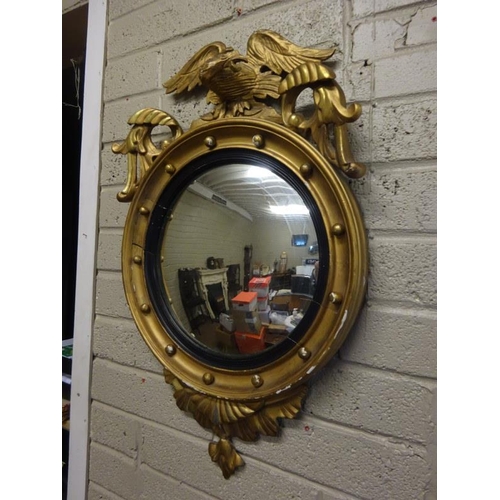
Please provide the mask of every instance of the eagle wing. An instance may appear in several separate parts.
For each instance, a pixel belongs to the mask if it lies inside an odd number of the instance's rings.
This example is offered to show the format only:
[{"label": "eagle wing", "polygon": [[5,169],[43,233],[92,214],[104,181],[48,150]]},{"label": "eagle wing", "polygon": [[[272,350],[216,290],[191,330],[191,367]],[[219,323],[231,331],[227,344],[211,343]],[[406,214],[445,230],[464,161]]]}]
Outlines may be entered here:
[{"label": "eagle wing", "polygon": [[301,64],[308,62],[320,62],[331,57],[336,49],[320,49],[304,48],[296,45],[274,31],[268,30],[260,30],[252,34],[249,39],[247,45],[247,56],[250,63],[261,66],[266,66],[277,75],[281,75],[284,72],[289,73],[295,68]]},{"label": "eagle wing", "polygon": [[180,93],[186,90],[190,91],[197,86],[201,84],[199,73],[200,68],[209,60],[228,50],[225,44],[221,42],[215,42],[206,45],[197,52],[181,69],[178,73],[164,83],[163,85],[166,89],[166,93],[172,93],[170,92]]}]

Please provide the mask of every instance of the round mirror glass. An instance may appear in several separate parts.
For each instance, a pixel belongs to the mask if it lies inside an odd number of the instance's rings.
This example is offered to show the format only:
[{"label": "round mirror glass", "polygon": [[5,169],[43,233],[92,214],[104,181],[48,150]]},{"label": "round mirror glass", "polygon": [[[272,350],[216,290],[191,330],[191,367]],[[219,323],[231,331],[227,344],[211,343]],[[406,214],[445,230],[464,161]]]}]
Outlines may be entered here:
[{"label": "round mirror glass", "polygon": [[[158,233],[157,247],[160,254],[158,279],[163,289],[166,307],[162,307],[169,331],[187,348],[204,359],[234,360],[261,357],[270,351],[285,352],[297,342],[306,330],[320,301],[319,275],[326,270],[320,266],[321,246],[317,244],[325,231],[311,198],[300,181],[279,163],[246,160],[242,162],[231,160],[193,166],[194,175],[177,178],[177,182],[168,187],[156,216],[152,217],[153,234]],[[320,249],[312,256],[309,250],[313,243]]]}]

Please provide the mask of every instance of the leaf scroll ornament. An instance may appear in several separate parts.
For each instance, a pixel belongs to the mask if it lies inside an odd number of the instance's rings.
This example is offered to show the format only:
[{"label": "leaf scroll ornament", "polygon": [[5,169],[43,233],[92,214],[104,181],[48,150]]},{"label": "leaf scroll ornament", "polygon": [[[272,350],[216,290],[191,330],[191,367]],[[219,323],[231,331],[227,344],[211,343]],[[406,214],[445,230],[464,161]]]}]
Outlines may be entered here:
[{"label": "leaf scroll ornament", "polygon": [[302,385],[286,393],[286,397],[272,401],[247,402],[217,398],[203,394],[183,384],[168,370],[164,369],[165,380],[174,387],[174,397],[179,408],[192,414],[197,422],[203,427],[211,431],[221,439],[217,442],[210,442],[209,447],[209,454],[214,462],[218,464],[222,471],[225,478],[229,478],[237,468],[243,466],[244,462],[234,447],[231,438],[236,437],[244,441],[256,441],[260,435],[277,436],[280,430],[280,419],[285,418],[294,419],[301,409],[302,403],[307,391],[307,385]]}]

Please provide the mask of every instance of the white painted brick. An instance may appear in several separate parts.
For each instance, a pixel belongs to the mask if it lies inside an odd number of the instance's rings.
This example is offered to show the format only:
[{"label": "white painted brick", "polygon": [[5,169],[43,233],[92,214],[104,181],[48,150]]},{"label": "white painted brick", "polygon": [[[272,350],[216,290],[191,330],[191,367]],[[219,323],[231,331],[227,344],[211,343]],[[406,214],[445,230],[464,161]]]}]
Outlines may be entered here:
[{"label": "white painted brick", "polygon": [[97,267],[102,270],[108,270],[121,271],[121,244],[123,236],[121,228],[117,230],[109,230],[104,229],[99,233]]},{"label": "white painted brick", "polygon": [[119,202],[117,199],[117,195],[124,187],[115,185],[108,187],[103,187],[101,190],[100,203],[99,225],[101,229],[106,228],[114,228],[121,229],[124,227],[130,203]]},{"label": "white painted brick", "polygon": [[103,144],[101,154],[101,163],[100,182],[101,186],[116,185],[121,186],[117,189],[117,193],[126,182],[128,166],[127,163],[127,155],[113,153],[112,148],[113,142]]},{"label": "white painted brick", "polygon": [[376,367],[424,377],[436,377],[437,347],[437,320],[435,311],[408,309],[374,305],[364,309],[362,314],[340,351],[340,358]]},{"label": "white painted brick", "polygon": [[[436,101],[432,96],[388,99],[410,93],[434,91],[431,59],[420,59],[428,52],[432,58],[436,23],[428,21],[436,6],[403,0],[352,0],[353,30],[357,24],[351,52],[357,62],[343,61],[344,23],[349,17],[350,6],[339,0],[287,1],[258,0],[226,1],[215,3],[111,0],[105,94],[104,106],[100,214],[100,228],[94,344],[92,430],[94,441],[91,446],[89,500],[227,499],[231,498],[260,499],[355,500],[359,498],[406,500],[435,497],[435,382],[428,377],[436,377],[435,289],[436,241],[436,218],[435,207]],[[341,361],[327,365],[309,394],[302,418],[286,422],[281,439],[263,437],[258,443],[236,443],[248,465],[227,482],[210,459],[207,450],[211,433],[201,428],[191,416],[183,414],[175,404],[172,387],[164,382],[160,365],[143,340],[130,317],[119,270],[121,232],[129,206],[115,200],[127,176],[127,158],[110,152],[111,142],[123,140],[130,129],[127,119],[143,107],[157,107],[171,113],[185,128],[207,109],[203,91],[179,99],[164,94],[163,88],[155,88],[178,70],[202,45],[219,39],[245,53],[249,34],[260,28],[274,29],[299,45],[326,47],[339,44],[334,66],[348,101],[364,101],[363,117],[348,127],[354,158],[372,167],[365,179],[349,183],[359,199],[369,233],[370,260],[369,303],[340,352]],[[133,425],[141,425],[144,442],[131,440]]]},{"label": "white painted brick", "polygon": [[91,425],[90,436],[93,442],[97,442],[122,453],[133,459],[137,458],[138,448],[138,444],[141,438],[141,430],[140,423],[129,415],[126,415],[104,405],[94,402],[91,409],[91,417],[90,421]]},{"label": "white painted brick", "polygon": [[365,224],[368,229],[387,230],[435,231],[437,227],[436,212],[437,182],[437,174],[435,165],[421,168],[399,168],[395,167],[382,169],[374,168],[370,174],[370,189],[368,193],[358,192],[357,197],[364,216]]},{"label": "white painted brick", "polygon": [[375,68],[374,73],[375,88],[374,93],[375,97],[385,97],[432,91],[436,90],[437,86],[437,55],[435,49],[428,51],[424,51],[401,55],[393,58],[380,60],[374,63]]},{"label": "white painted brick", "polygon": [[429,98],[408,102],[399,102],[378,104],[373,110],[373,162],[385,162],[412,159],[420,159],[435,158],[437,153],[437,104],[435,98]]},{"label": "white painted brick", "polygon": [[117,60],[111,60],[107,65],[105,70],[104,99],[106,101],[158,89],[158,75],[159,69],[160,51],[153,49],[147,52],[142,52],[121,58]]},{"label": "white painted brick", "polygon": [[410,21],[410,14],[399,19],[385,19],[357,24],[353,23],[352,38],[352,61],[367,61],[372,62],[379,59],[392,56],[396,53],[396,49],[402,46],[406,32],[407,26]]},{"label": "white painted brick", "polygon": [[414,7],[397,13],[390,17],[379,18],[362,21],[350,21],[352,46],[351,57],[353,61],[367,61],[371,62],[401,54],[401,49],[408,47],[416,47],[423,44],[435,43],[436,22],[431,21],[435,15],[435,8],[418,9]]},{"label": "white painted brick", "polygon": [[[285,11],[279,4],[247,17],[243,16],[220,27],[215,27],[198,34],[194,34],[179,40],[173,40],[161,46],[163,54],[161,77],[162,83],[171,77],[203,46],[214,41],[221,41],[245,54],[248,39],[254,31],[265,28],[275,30],[296,44],[306,46],[318,46],[322,48],[337,46],[342,52],[342,18],[339,0],[332,6],[330,0],[310,0],[304,12],[303,2],[289,2]],[[205,103],[206,90],[200,88],[196,91],[182,96],[163,95],[160,108],[175,117],[184,128],[188,128],[192,121],[213,108]]]},{"label": "white painted brick", "polygon": [[192,488],[183,481],[169,477],[145,465],[141,465],[140,472],[144,478],[143,486],[143,490],[141,494],[140,500],[212,500],[216,498],[212,496]]},{"label": "white painted brick", "polygon": [[176,429],[208,440],[211,434],[200,426],[190,415],[182,412],[176,405],[173,393],[173,387],[165,382],[163,375],[126,367],[97,358],[94,362],[94,367],[92,385],[92,398],[126,412]]},{"label": "white painted brick", "polygon": [[89,483],[87,500],[123,500],[123,498],[111,492],[91,481]]},{"label": "white painted brick", "polygon": [[143,488],[143,479],[137,469],[134,460],[120,453],[96,443],[91,443],[90,450],[89,480],[95,483],[126,500],[137,500]]},{"label": "white painted brick", "polygon": [[436,267],[437,262],[436,240],[434,236],[425,237],[421,236],[415,237],[385,237],[377,236],[370,241],[369,249],[370,253],[370,270],[368,288],[368,298],[372,300],[388,300],[406,302],[427,306],[435,306],[437,298]]},{"label": "white painted brick", "polygon": [[288,2],[286,10],[279,3],[263,12],[259,12],[251,16],[239,18],[223,25],[214,27],[201,33],[196,33],[179,40],[173,40],[160,46],[163,53],[162,76],[162,82],[174,75],[196,52],[206,44],[216,41],[220,41],[238,50],[242,53],[246,53],[247,43],[250,36],[256,31],[264,28],[274,30],[294,43],[303,46],[319,46],[323,48],[338,46],[342,51],[342,18],[340,6],[340,0],[334,0],[334,6],[330,0],[310,0],[305,11],[302,1]]},{"label": "white painted brick", "polygon": [[310,390],[310,396],[306,401],[304,411],[324,419],[376,433],[419,442],[423,444],[427,443],[435,424],[433,420],[435,397],[435,382],[427,382],[403,375],[386,372],[382,370],[369,369],[365,366],[336,361],[329,364],[314,381]]},{"label": "white painted brick", "polygon": [[233,0],[220,0],[216,2],[206,2],[202,0],[187,0],[183,2],[171,1],[167,2],[161,1],[152,2],[141,9],[110,22],[108,30],[108,58],[116,57],[135,50],[153,46],[172,38],[231,18],[233,14]]},{"label": "white painted brick", "polygon": [[347,102],[360,101],[367,101],[371,99],[372,95],[372,84],[373,66],[364,63],[364,62],[354,63],[347,66],[344,71],[344,77],[341,79],[341,74],[337,73],[337,79],[345,94]]},{"label": "white painted brick", "polygon": [[349,143],[355,162],[370,163],[372,154],[371,152],[370,133],[370,127],[372,108],[370,105],[362,105],[362,114],[355,122],[347,124]]},{"label": "white painted brick", "polygon": [[352,30],[352,54],[351,56],[353,61],[372,60],[375,52],[374,44],[375,40],[374,22],[367,22],[365,23],[360,23],[355,25]]},{"label": "white painted brick", "polygon": [[[264,499],[283,500],[297,499],[308,500],[318,500],[326,497],[332,500],[343,500],[352,499],[351,496],[330,490],[322,486],[313,484],[301,477],[284,472],[275,467],[271,467],[244,456],[246,465],[238,470],[228,481],[224,479],[218,466],[211,462],[208,453],[208,442],[180,434],[163,427],[155,425],[144,425],[144,441],[142,449],[142,457],[145,463],[156,469],[164,472],[171,476],[182,480],[189,485],[221,499],[236,498],[241,498],[243,491],[245,500],[260,500]],[[196,474],[185,475],[186,470],[195,470]],[[248,448],[254,448],[256,444],[250,444]],[[279,445],[274,447],[279,450]],[[240,444],[238,440],[236,447]]]},{"label": "white painted brick", "polygon": [[162,374],[163,368],[145,342],[142,336],[139,332],[133,320],[127,320],[119,318],[112,318],[98,315],[95,321],[93,339],[93,351],[95,356],[121,364],[139,368],[145,370]]},{"label": "white painted brick", "polygon": [[136,112],[145,108],[160,108],[160,98],[164,91],[159,89],[150,93],[137,96],[123,98],[119,100],[104,104],[102,142],[106,143],[111,142],[120,142],[125,139],[131,127],[128,123],[129,118]]},{"label": "white painted brick", "polygon": [[96,313],[108,316],[123,318],[131,318],[131,314],[126,301],[122,280],[121,272],[112,272],[100,271],[97,276],[96,283]]},{"label": "white painted brick", "polygon": [[140,8],[147,4],[152,2],[154,0],[121,0],[117,1],[113,1],[109,2],[109,19],[112,20],[118,17]]},{"label": "white painted brick", "polygon": [[252,11],[271,4],[275,3],[282,2],[282,0],[236,0],[235,4],[236,8],[236,13],[238,16],[243,15],[243,16]]},{"label": "white painted brick", "polygon": [[392,438],[385,438],[327,423],[306,415],[298,419],[285,421],[285,427],[279,439],[265,438],[256,443],[249,444],[237,441],[237,448],[244,453],[244,459],[247,455],[257,458],[291,473],[361,498],[392,500],[412,500],[423,497],[428,482],[431,476],[430,459],[422,446],[399,441]]},{"label": "white painted brick", "polygon": [[419,9],[416,14],[412,18],[408,26],[406,41],[405,46],[413,46],[428,43],[433,43],[437,42],[437,7],[435,4],[434,6],[426,7]]},{"label": "white painted brick", "polygon": [[252,15],[240,17],[231,22],[217,28],[220,35],[218,39],[245,53],[246,51],[247,40],[253,32],[262,29],[269,29],[277,32],[299,46],[320,46],[324,48],[336,45],[341,52],[343,48],[342,30],[343,31],[342,0],[309,0],[305,6],[303,0],[297,0],[292,2],[278,2],[268,8],[258,11]]},{"label": "white painted brick", "polygon": [[352,0],[352,14],[354,18],[363,17],[370,15],[408,6],[415,3],[415,0]]}]

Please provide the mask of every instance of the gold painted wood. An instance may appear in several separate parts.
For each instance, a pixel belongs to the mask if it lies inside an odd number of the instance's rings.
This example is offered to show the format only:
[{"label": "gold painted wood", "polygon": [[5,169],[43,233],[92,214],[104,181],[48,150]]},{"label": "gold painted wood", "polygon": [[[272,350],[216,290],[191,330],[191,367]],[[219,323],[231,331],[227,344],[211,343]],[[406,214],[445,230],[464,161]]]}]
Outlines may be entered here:
[{"label": "gold painted wood", "polygon": [[[212,431],[220,440],[209,444],[209,456],[220,467],[226,479],[245,463],[233,445],[233,440],[254,441],[261,435],[278,436],[281,418],[295,418],[300,411],[306,395],[308,382],[337,352],[355,321],[364,299],[368,265],[366,237],[362,218],[356,202],[342,175],[357,178],[365,174],[365,166],[354,161],[348,144],[347,125],[360,117],[361,107],[357,104],[348,104],[332,70],[323,62],[334,54],[334,49],[311,49],[299,47],[274,32],[263,30],[255,33],[249,38],[246,56],[218,41],[202,47],[164,86],[167,92],[180,94],[201,86],[207,88],[207,101],[214,105],[213,111],[193,122],[186,133],[169,113],[149,108],[139,111],[130,118],[131,129],[124,143],[113,145],[113,151],[128,156],[128,174],[126,186],[118,195],[118,201],[131,202],[123,235],[122,268],[125,293],[133,317],[144,340],[165,368],[165,380],[173,386],[177,407],[192,415],[201,426]],[[278,359],[266,365],[242,370],[223,369],[201,361],[182,348],[160,320],[150,295],[143,266],[145,246],[150,217],[161,195],[175,176],[189,168],[192,161],[206,154],[235,148],[258,151],[278,161],[304,184],[318,209],[327,232],[328,248],[325,253],[330,271],[318,313],[301,339]],[[305,88],[313,89],[313,113],[307,120],[295,110],[298,97]],[[157,147],[151,139],[152,129],[158,125],[166,125],[172,131],[172,138]],[[280,111],[267,104],[269,99],[281,104]]]}]

